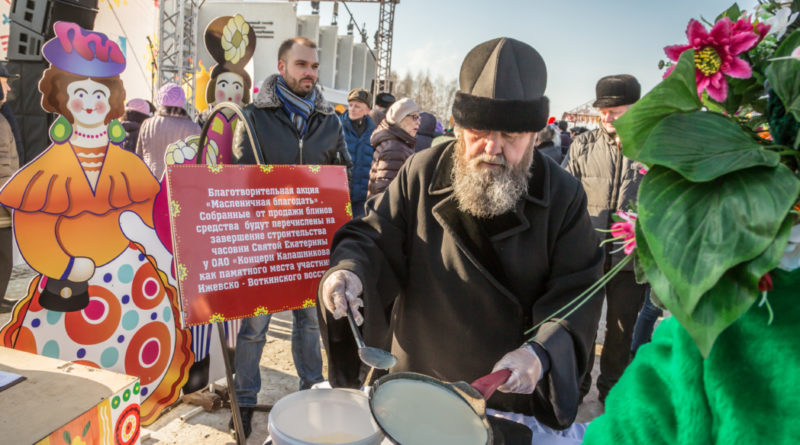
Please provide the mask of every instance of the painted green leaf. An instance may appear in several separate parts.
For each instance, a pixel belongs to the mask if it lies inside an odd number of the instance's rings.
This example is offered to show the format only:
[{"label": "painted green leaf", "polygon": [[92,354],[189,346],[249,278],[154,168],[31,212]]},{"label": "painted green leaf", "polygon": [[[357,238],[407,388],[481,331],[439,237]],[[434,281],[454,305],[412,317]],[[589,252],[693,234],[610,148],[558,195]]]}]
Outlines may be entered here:
[{"label": "painted green leaf", "polygon": [[[767,69],[767,78],[771,87],[782,101],[787,111],[792,113],[796,120],[800,121],[800,61],[790,57],[789,59],[773,61]],[[800,45],[800,30],[797,30],[785,38],[775,52],[773,57],[783,57],[790,56],[791,52]]]},{"label": "painted green leaf", "polygon": [[63,437],[65,441],[67,444],[71,444],[71,436],[69,432],[70,431],[65,430],[63,433]]},{"label": "painted green leaf", "polygon": [[91,425],[91,421],[87,421],[87,423],[84,428],[81,435],[83,438],[89,432]]},{"label": "painted green leaf", "polygon": [[758,282],[761,276],[775,267],[780,260],[787,243],[793,222],[791,217],[785,220],[776,238],[767,249],[754,259],[738,265],[727,271],[717,283],[701,297],[699,302],[693,310],[687,309],[676,294],[675,289],[656,265],[645,237],[637,225],[637,256],[658,299],[665,305],[692,337],[704,358],[709,355],[716,339],[722,332],[748,310],[759,297]]},{"label": "painted green leaf", "polygon": [[718,15],[715,21],[716,22],[723,18],[723,17],[727,17],[731,19],[731,20],[735,22],[741,16],[742,12],[739,7],[737,3],[735,3],[725,11]]},{"label": "painted green leaf", "polygon": [[622,116],[613,123],[622,142],[623,152],[627,157],[639,161],[639,154],[654,127],[663,119],[674,112],[690,112],[699,110],[702,105],[696,91],[695,70],[692,50],[687,50],[681,56],[672,73],[635,104]]},{"label": "painted green leaf", "polygon": [[724,116],[714,113],[699,111],[687,114],[679,113],[668,116],[656,125],[639,153],[639,160],[649,165],[662,165],[678,172],[685,178],[695,182],[709,181],[728,173],[756,166],[777,166],[781,159],[777,153],[766,150],[756,142],[734,122]]},{"label": "painted green leaf", "polygon": [[654,166],[643,179],[639,193],[639,215],[638,224],[647,239],[650,251],[658,267],[675,289],[682,307],[689,313],[693,313],[702,295],[714,286],[723,274],[735,265],[752,259],[766,250],[777,234],[781,224],[800,193],[800,180],[784,165],[776,167],[756,167],[731,173],[711,181],[699,183],[690,182],[674,171],[660,166]]}]

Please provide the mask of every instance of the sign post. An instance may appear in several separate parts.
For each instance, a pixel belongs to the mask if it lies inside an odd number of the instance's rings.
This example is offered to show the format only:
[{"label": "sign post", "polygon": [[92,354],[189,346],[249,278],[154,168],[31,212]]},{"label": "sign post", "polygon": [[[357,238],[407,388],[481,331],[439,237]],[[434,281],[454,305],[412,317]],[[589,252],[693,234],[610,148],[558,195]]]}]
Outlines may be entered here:
[{"label": "sign post", "polygon": [[[345,167],[310,165],[227,165],[181,164],[167,167],[167,184],[176,276],[180,295],[181,317],[184,327],[209,323],[217,323],[220,342],[224,349],[225,339],[219,323],[226,320],[263,315],[314,305],[319,280],[327,268],[332,239],[336,230],[352,217]],[[232,369],[227,353],[223,355],[238,443],[244,443],[240,414],[232,379]]]}]

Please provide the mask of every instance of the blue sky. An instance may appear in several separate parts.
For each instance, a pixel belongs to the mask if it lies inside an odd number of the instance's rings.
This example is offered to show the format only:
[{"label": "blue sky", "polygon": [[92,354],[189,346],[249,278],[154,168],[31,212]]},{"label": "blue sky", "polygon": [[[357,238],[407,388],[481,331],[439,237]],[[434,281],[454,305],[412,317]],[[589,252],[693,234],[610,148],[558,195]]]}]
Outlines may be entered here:
[{"label": "blue sky", "polygon": [[[396,9],[392,69],[398,73],[428,71],[434,76],[457,78],[461,62],[468,51],[479,43],[499,36],[509,36],[530,44],[542,54],[548,69],[548,84],[546,92],[551,101],[551,115],[558,115],[593,98],[596,80],[607,74],[629,73],[637,77],[646,92],[658,83],[663,74],[657,67],[659,59],[664,59],[663,46],[686,42],[685,29],[690,18],[705,17],[711,21],[721,12],[733,4],[732,0],[567,0],[554,1],[528,0],[401,0]],[[359,25],[366,23],[370,37],[376,31],[379,8],[377,4],[348,4]],[[331,15],[331,3],[322,2],[321,23],[329,23]],[[343,30],[348,16],[345,7],[339,6],[339,23]],[[744,0],[737,3],[744,9],[752,10],[758,1]],[[301,2],[298,13],[309,13],[309,2]]]}]

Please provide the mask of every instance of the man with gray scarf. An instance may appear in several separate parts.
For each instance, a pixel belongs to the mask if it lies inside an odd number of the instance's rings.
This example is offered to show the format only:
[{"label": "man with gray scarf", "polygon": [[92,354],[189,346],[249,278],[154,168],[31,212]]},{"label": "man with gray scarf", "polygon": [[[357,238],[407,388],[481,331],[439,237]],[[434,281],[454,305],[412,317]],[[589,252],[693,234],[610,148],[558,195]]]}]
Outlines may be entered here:
[{"label": "man with gray scarf", "polygon": [[[546,125],[550,103],[544,95],[547,75],[544,62],[534,47],[510,38],[499,38],[477,45],[466,57],[461,68],[460,85],[453,107],[458,137],[411,156],[385,191],[367,201],[365,217],[347,223],[334,235],[330,267],[321,280],[317,306],[325,326],[322,332],[329,360],[329,379],[332,385],[356,387],[362,383],[357,348],[344,318],[349,305],[362,328],[367,344],[390,350],[399,360],[390,372],[414,371],[447,381],[472,381],[495,370],[509,369],[512,375],[488,402],[488,408],[525,414],[552,428],[565,428],[574,421],[579,403],[578,385],[587,368],[600,311],[600,300],[592,299],[568,316],[553,315],[598,279],[604,255],[597,245],[580,184],[549,158],[534,150],[534,133]],[[541,323],[533,335],[525,332]]]},{"label": "man with gray scarf", "polygon": [[[278,52],[278,74],[267,77],[251,104],[247,105],[242,112],[252,126],[261,151],[254,151],[245,134],[245,125],[238,125],[234,141],[234,155],[238,164],[315,164],[326,165],[337,164],[351,166],[341,125],[332,105],[324,99],[317,83],[319,64],[316,44],[307,38],[298,37],[282,42]],[[239,402],[246,436],[250,434],[253,411],[261,385],[259,363],[265,342],[271,316],[264,315],[244,319],[237,338],[235,361],[235,388]],[[293,309],[292,354],[300,381],[299,389],[309,389],[313,384],[323,381],[318,322],[314,308]]]}]

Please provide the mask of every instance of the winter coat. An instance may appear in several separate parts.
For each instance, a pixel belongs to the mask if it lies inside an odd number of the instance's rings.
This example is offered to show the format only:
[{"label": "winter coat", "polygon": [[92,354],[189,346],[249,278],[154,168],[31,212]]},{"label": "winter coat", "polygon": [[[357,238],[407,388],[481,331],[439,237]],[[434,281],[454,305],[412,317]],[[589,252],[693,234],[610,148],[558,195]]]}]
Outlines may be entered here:
[{"label": "winter coat", "polygon": [[136,154],[140,156],[158,179],[162,178],[165,167],[165,154],[168,145],[191,136],[200,134],[201,128],[193,122],[184,109],[180,107],[167,107],[161,106],[156,111],[154,116],[144,121],[140,128],[138,140],[136,147]]},{"label": "winter coat", "polygon": [[[389,349],[399,360],[390,372],[414,371],[447,381],[472,381],[491,372],[493,366],[503,355],[523,345],[530,336],[523,333],[539,321],[545,321],[537,341],[549,355],[550,369],[531,396],[496,392],[488,402],[490,408],[534,415],[548,426],[562,429],[574,421],[579,403],[579,381],[586,372],[603,301],[596,297],[565,319],[550,322],[547,317],[573,299],[598,278],[603,260],[602,250],[598,249],[586,208],[586,197],[578,182],[550,159],[535,152],[528,192],[520,200],[514,212],[483,222],[459,211],[452,184],[454,141],[414,154],[383,193],[367,201],[366,217],[346,223],[334,236],[329,269],[320,282],[337,269],[348,269],[362,280],[365,316],[364,337],[368,345]],[[329,379],[333,386],[358,387],[360,368],[356,345],[345,318],[336,320],[318,303],[321,330],[329,360]]]},{"label": "winter coat", "polygon": [[141,125],[144,121],[150,117],[149,115],[130,109],[126,109],[120,120],[121,123],[126,132],[126,137],[122,144],[122,148],[131,152],[135,152],[138,139],[138,136]]},{"label": "winter coat", "polygon": [[572,137],[571,137],[569,132],[564,131],[560,133],[561,144],[561,148],[562,160],[566,155],[572,142]]},{"label": "winter coat", "polygon": [[380,125],[382,123],[386,116],[386,110],[379,109],[378,107],[373,107],[370,112],[369,115],[373,121],[376,125]]},{"label": "winter coat", "polygon": [[397,125],[390,125],[385,119],[372,134],[371,143],[375,150],[369,175],[368,198],[382,192],[395,177],[406,160],[413,154],[416,140]]},{"label": "winter coat", "polygon": [[431,147],[433,139],[438,135],[435,130],[437,123],[436,119],[432,114],[425,112],[420,112],[420,123],[416,138],[416,143],[414,149],[415,152]]},{"label": "winter coat", "polygon": [[[588,200],[587,207],[595,229],[608,230],[613,222],[612,217],[617,210],[627,210],[636,203],[638,190],[643,176],[640,172],[640,164],[624,156],[614,140],[602,127],[582,134],[575,139],[563,164],[566,170],[574,175],[582,184],[586,192]],[[626,255],[621,251],[607,257],[606,269],[617,263]],[[609,243],[605,246],[608,253],[620,247]],[[598,241],[607,238],[611,235],[598,232]],[[627,265],[625,270],[632,270],[632,263]]]},{"label": "winter coat", "polygon": [[800,306],[796,304],[800,293],[800,268],[791,272],[776,269],[771,272],[773,288],[767,296],[771,309],[756,303],[717,338],[708,358],[704,359],[689,334],[674,317],[667,319],[657,328],[651,343],[641,346],[632,362],[606,399],[605,414],[590,423],[583,443],[587,445],[608,444],[630,445],[647,443],[655,445],[736,444],[796,444],[800,435],[800,425],[795,414],[800,402],[800,336],[796,335],[800,321]]},{"label": "winter coat", "polygon": [[256,158],[246,133],[245,125],[237,125],[234,139],[233,152],[236,164],[256,164],[260,161],[266,164],[297,164],[346,165],[349,169],[352,165],[346,146],[341,124],[332,105],[324,99],[318,86],[314,110],[309,118],[305,135],[301,138],[298,130],[282,107],[275,89],[279,73],[266,78],[253,102],[244,107],[243,114],[254,130],[254,137],[259,143],[261,150],[259,154],[260,160]]},{"label": "winter coat", "polygon": [[[11,126],[7,120],[0,114],[0,185],[5,184],[9,179],[19,168],[19,157],[16,143]],[[11,214],[7,208],[0,206],[0,228],[7,228],[11,226]]]},{"label": "winter coat", "polygon": [[556,161],[559,165],[562,163],[563,159],[560,146],[556,147],[552,141],[549,141],[535,147],[535,149],[540,151],[541,153],[550,157]]},{"label": "winter coat", "polygon": [[340,117],[348,152],[353,163],[352,174],[352,180],[350,184],[350,197],[354,208],[361,205],[361,209],[366,200],[374,149],[370,144],[370,139],[377,126],[368,115],[364,117],[366,121],[364,129],[360,136],[346,113]]}]

